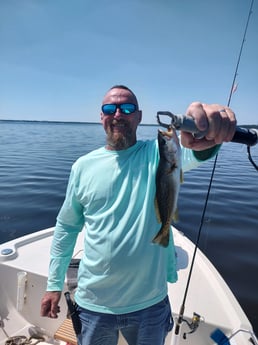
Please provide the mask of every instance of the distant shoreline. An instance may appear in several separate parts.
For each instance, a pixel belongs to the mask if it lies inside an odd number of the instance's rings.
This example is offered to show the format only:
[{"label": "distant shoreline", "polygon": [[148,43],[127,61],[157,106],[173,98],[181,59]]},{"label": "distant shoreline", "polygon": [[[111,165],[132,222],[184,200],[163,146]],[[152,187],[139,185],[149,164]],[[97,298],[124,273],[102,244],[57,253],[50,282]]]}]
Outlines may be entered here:
[{"label": "distant shoreline", "polygon": [[[3,122],[10,122],[29,123],[39,123],[62,124],[76,124],[95,125],[101,125],[101,123],[99,122],[89,122],[71,121],[59,121],[41,120],[16,120],[4,119],[0,119],[0,123]],[[245,124],[241,124],[240,127],[249,128],[253,128],[258,129],[258,125],[251,124],[253,125]],[[154,126],[156,127],[160,125],[156,124],[147,124],[141,123],[140,126]]]},{"label": "distant shoreline", "polygon": [[16,120],[4,119],[0,119],[0,122],[12,122],[29,123],[49,123],[66,124],[101,124],[97,122],[89,122],[71,121],[59,121],[53,120],[55,121],[45,120]]},{"label": "distant shoreline", "polygon": [[[62,124],[77,124],[94,125],[103,125],[99,122],[89,122],[71,121],[58,121],[40,120],[14,120],[4,119],[0,119],[0,123],[3,122],[10,122],[29,123],[37,123]],[[147,124],[141,123],[140,126],[160,126],[157,124]]]}]

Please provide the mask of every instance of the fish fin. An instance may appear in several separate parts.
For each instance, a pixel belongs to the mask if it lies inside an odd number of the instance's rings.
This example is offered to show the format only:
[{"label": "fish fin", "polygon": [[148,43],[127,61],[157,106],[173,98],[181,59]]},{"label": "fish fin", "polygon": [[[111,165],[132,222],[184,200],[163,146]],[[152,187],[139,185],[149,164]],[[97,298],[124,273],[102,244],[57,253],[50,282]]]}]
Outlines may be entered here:
[{"label": "fish fin", "polygon": [[155,198],[154,202],[156,215],[158,223],[161,223],[160,211],[159,210],[157,198],[155,196]]},{"label": "fish fin", "polygon": [[174,222],[178,222],[179,220],[179,212],[177,207],[174,213],[172,218]]},{"label": "fish fin", "polygon": [[152,243],[158,244],[164,247],[167,247],[169,243],[169,231],[164,231],[164,227],[162,227],[157,234],[152,240]]}]

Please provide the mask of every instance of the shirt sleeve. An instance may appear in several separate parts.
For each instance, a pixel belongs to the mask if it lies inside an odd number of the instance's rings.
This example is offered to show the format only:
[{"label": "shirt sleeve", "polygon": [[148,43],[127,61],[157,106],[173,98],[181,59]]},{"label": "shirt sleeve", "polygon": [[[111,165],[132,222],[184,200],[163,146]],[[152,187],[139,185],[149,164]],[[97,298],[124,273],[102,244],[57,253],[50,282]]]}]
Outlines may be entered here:
[{"label": "shirt sleeve", "polygon": [[219,150],[221,146],[221,144],[219,145],[217,145],[205,150],[199,151],[193,151],[193,153],[195,157],[198,161],[205,161],[209,159],[210,159],[216,155]]},{"label": "shirt sleeve", "polygon": [[219,150],[221,146],[222,145],[217,145],[209,149],[201,151],[194,151],[190,149],[184,147],[180,147],[182,148],[182,168],[183,172],[185,172],[198,167],[199,166],[204,162],[213,157],[214,157]]},{"label": "shirt sleeve", "polygon": [[82,230],[84,223],[83,210],[82,206],[78,201],[76,195],[76,174],[73,168],[72,169],[68,184],[65,200],[61,209],[58,215],[55,229],[50,252],[50,256],[49,275],[47,285],[47,291],[61,291],[63,288],[66,272],[72,256],[78,234]]}]

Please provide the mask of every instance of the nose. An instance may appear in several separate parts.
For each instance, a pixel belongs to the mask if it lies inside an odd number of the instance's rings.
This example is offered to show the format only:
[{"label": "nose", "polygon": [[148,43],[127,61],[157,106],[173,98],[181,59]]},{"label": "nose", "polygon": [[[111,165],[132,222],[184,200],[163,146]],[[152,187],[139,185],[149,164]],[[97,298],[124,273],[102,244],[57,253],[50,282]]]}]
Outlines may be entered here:
[{"label": "nose", "polygon": [[118,106],[114,115],[114,118],[120,118],[124,115],[123,114],[120,109]]}]

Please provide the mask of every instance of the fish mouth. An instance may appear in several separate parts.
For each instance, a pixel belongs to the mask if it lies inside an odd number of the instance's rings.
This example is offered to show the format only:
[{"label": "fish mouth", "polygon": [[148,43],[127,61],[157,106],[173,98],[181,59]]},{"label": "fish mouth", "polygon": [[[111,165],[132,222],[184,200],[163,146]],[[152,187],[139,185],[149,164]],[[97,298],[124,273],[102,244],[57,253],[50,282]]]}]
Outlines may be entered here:
[{"label": "fish mouth", "polygon": [[179,140],[175,129],[172,126],[171,128],[165,131],[158,129],[158,139],[159,141],[163,141],[165,145],[166,140],[167,141],[171,141],[170,140],[174,141],[176,146],[180,146]]},{"label": "fish mouth", "polygon": [[172,137],[174,133],[172,130],[168,130],[166,131],[159,129],[158,128],[158,133],[160,136],[168,138],[168,139]]}]

